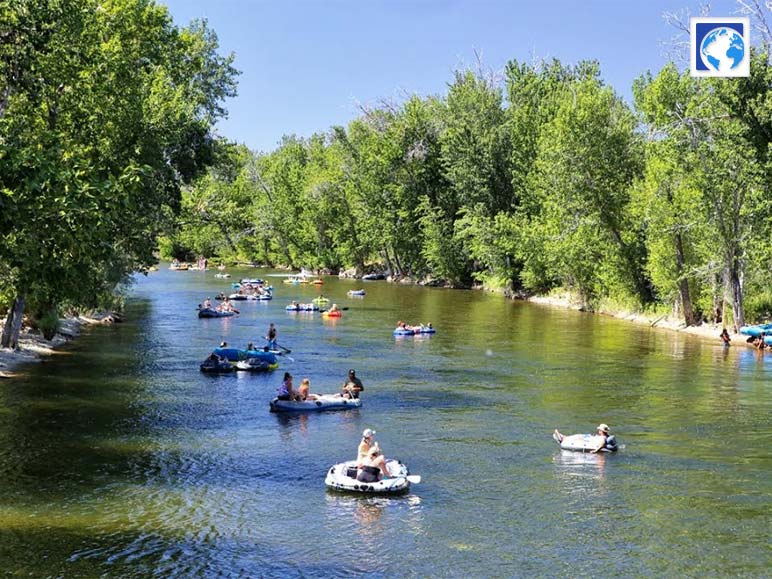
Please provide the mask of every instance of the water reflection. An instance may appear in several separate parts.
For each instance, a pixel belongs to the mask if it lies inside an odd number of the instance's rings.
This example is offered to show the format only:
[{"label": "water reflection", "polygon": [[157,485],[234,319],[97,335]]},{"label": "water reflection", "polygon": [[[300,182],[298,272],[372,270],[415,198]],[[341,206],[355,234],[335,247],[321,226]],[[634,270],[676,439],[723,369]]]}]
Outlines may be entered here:
[{"label": "water reflection", "polygon": [[592,493],[594,494],[605,490],[606,462],[609,458],[608,453],[587,453],[565,450],[561,449],[553,458],[553,462],[556,466],[557,477],[565,486],[563,490],[569,495]]}]

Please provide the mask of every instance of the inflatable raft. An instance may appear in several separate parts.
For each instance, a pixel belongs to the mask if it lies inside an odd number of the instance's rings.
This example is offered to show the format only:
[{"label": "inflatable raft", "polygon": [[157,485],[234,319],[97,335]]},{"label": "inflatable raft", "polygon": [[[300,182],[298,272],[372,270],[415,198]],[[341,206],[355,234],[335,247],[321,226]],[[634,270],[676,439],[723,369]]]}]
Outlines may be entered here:
[{"label": "inflatable raft", "polygon": [[298,312],[308,312],[319,311],[319,306],[315,304],[298,304],[292,305],[290,304],[285,307],[285,311]]},{"label": "inflatable raft", "polygon": [[411,336],[415,335],[416,332],[412,329],[408,328],[398,328],[394,330],[393,331],[393,335],[396,336]]},{"label": "inflatable raft", "polygon": [[334,394],[328,394],[326,395],[319,395],[317,400],[293,401],[287,401],[274,398],[270,403],[270,412],[310,412],[332,410],[346,410],[362,407],[361,399],[350,399]]},{"label": "inflatable raft", "polygon": [[338,491],[363,493],[368,494],[399,494],[407,492],[410,488],[409,473],[407,466],[396,460],[388,460],[387,464],[389,471],[397,476],[385,478],[380,481],[372,483],[367,483],[356,480],[356,461],[349,461],[332,466],[328,471],[325,480],[325,485],[330,489]]},{"label": "inflatable raft", "polygon": [[198,311],[198,318],[213,318],[230,317],[236,314],[235,312],[229,311],[218,311],[211,308],[203,308]]},{"label": "inflatable raft", "polygon": [[[553,433],[553,438],[559,445],[561,449],[583,452],[591,452],[600,444],[601,440],[600,436],[593,434],[577,434],[568,436],[564,436],[561,441],[557,435]],[[614,435],[611,435],[606,438],[606,445],[598,452],[613,452],[618,450],[618,445]]]},{"label": "inflatable raft", "polygon": [[261,294],[241,294],[235,293],[228,296],[231,301],[264,301],[271,300],[273,296],[269,293]]},{"label": "inflatable raft", "polygon": [[761,325],[742,326],[739,331],[739,333],[750,336],[758,337],[767,334],[772,334],[772,324],[759,324]]},{"label": "inflatable raft", "polygon": [[258,358],[247,358],[247,359],[239,361],[235,363],[235,369],[241,371],[267,371],[272,369],[271,365],[268,361]]},{"label": "inflatable raft", "polygon": [[243,350],[235,348],[216,348],[213,353],[232,362],[237,362],[252,359],[262,360],[268,364],[267,370],[278,368],[278,360],[275,354],[269,351],[259,350]]},{"label": "inflatable raft", "polygon": [[217,360],[213,360],[208,358],[204,362],[200,364],[200,372],[216,374],[229,373],[235,370],[234,366],[228,361],[223,359]]},{"label": "inflatable raft", "polygon": [[323,318],[324,317],[331,317],[335,318],[336,317],[342,317],[342,312],[341,310],[337,310],[335,311],[326,311],[322,313]]},{"label": "inflatable raft", "polygon": [[361,290],[350,290],[346,293],[350,296],[364,296],[366,293],[364,289],[359,289]]}]

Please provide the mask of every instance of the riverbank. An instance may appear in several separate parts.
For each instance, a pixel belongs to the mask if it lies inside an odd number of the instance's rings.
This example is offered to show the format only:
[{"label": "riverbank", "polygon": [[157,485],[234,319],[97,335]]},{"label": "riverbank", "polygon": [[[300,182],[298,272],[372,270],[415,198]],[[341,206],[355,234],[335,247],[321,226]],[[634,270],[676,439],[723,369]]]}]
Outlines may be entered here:
[{"label": "riverbank", "polygon": [[60,320],[59,328],[52,340],[46,340],[41,333],[28,327],[23,328],[20,336],[18,349],[0,348],[0,379],[13,377],[19,374],[19,367],[27,363],[38,362],[54,354],[64,346],[79,335],[85,326],[103,324],[111,324],[121,320],[117,313],[101,313],[90,316],[78,316]]},{"label": "riverbank", "polygon": [[[682,318],[666,314],[648,314],[644,312],[605,308],[601,306],[590,313],[608,316],[638,324],[694,335],[720,344],[719,336],[724,327],[722,324],[703,323],[697,326],[687,326]],[[566,293],[546,296],[531,296],[523,299],[532,303],[583,311],[583,307],[572,299],[571,295]],[[730,332],[731,343],[746,345],[746,336],[733,332],[731,327],[726,329]]]}]

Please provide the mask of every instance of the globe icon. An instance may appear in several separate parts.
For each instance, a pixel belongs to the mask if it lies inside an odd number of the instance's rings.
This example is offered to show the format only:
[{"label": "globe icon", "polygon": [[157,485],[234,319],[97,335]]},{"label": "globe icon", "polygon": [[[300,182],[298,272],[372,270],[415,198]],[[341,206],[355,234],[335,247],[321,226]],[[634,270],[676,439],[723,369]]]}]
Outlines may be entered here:
[{"label": "globe icon", "polygon": [[717,27],[709,32],[703,39],[700,48],[701,59],[705,66],[716,72],[725,73],[737,67],[742,62],[745,55],[745,45],[742,37],[737,31],[727,27]]}]

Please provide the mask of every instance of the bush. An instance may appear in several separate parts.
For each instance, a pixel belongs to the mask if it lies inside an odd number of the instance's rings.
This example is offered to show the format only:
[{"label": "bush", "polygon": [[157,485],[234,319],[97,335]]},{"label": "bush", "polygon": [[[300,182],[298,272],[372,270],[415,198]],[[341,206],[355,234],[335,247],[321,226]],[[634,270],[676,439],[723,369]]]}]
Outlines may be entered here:
[{"label": "bush", "polygon": [[772,318],[772,292],[765,291],[746,298],[744,302],[744,312],[747,323],[754,323],[764,321]]},{"label": "bush", "polygon": [[50,310],[49,310],[44,314],[36,319],[33,324],[43,335],[46,340],[52,340],[59,328],[59,319],[58,312],[55,308]]}]

